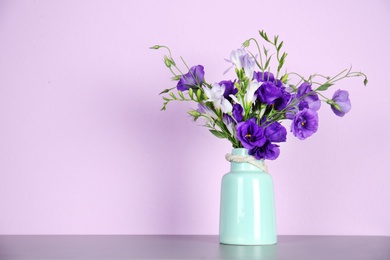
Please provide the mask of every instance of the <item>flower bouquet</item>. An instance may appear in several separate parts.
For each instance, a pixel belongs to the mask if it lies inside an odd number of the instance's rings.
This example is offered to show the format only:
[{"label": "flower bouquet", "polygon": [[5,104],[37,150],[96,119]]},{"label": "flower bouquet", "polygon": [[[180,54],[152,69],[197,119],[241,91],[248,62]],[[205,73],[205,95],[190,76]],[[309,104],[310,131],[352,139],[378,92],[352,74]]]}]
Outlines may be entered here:
[{"label": "flower bouquet", "polygon": [[[286,141],[287,129],[281,123],[285,121],[290,121],[290,132],[301,141],[311,136],[317,131],[319,119],[317,111],[321,108],[321,102],[328,104],[335,114],[341,117],[350,111],[351,104],[347,90],[336,90],[331,98],[327,98],[323,93],[342,79],[353,77],[364,77],[364,86],[368,82],[365,74],[361,72],[355,72],[350,69],[346,69],[334,76],[326,76],[319,74],[310,75],[306,77],[294,72],[282,71],[288,53],[282,51],[283,43],[278,36],[270,37],[263,31],[259,31],[262,43],[258,42],[255,38],[250,38],[243,43],[242,47],[231,52],[230,59],[226,61],[235,69],[236,79],[225,79],[218,82],[210,83],[205,80],[205,73],[203,65],[187,66],[183,58],[181,58],[186,70],[180,69],[167,46],[155,45],[151,49],[166,49],[169,54],[164,56],[164,63],[173,75],[173,80],[178,82],[175,87],[166,89],[159,94],[167,94],[162,97],[164,101],[162,110],[166,109],[167,104],[173,101],[187,101],[197,103],[197,108],[189,110],[188,113],[195,121],[202,117],[205,121],[205,126],[209,128],[210,132],[217,137],[229,140],[234,148],[245,148],[258,160],[274,160],[280,155],[279,143]],[[254,51],[250,50],[252,42],[254,46]],[[273,54],[268,48],[273,48]]]},{"label": "flower bouquet", "polygon": [[[236,78],[209,83],[205,79],[204,67],[200,65],[190,67],[181,59],[186,68],[184,72],[179,68],[168,47],[155,44],[152,49],[165,48],[169,54],[164,56],[164,62],[173,75],[173,80],[177,82],[176,86],[162,91],[164,103],[162,110],[166,109],[167,104],[173,101],[187,101],[197,103],[197,108],[187,111],[194,120],[203,119],[210,132],[217,137],[229,140],[233,147],[232,154],[227,154],[226,159],[231,162],[230,172],[222,177],[220,208],[220,242],[224,244],[241,245],[268,245],[277,243],[274,200],[272,179],[264,164],[264,160],[273,160],[279,157],[280,151],[278,143],[286,142],[287,128],[281,123],[290,121],[290,130],[297,139],[303,140],[313,135],[318,129],[318,112],[322,102],[328,104],[335,114],[341,117],[350,111],[351,105],[348,92],[344,90],[336,90],[331,98],[325,97],[325,92],[337,82],[350,77],[364,77],[364,85],[368,84],[366,74],[346,69],[332,77],[316,74],[304,77],[294,72],[282,71],[288,53],[282,51],[283,43],[278,36],[271,38],[263,31],[259,31],[262,44],[253,38],[246,40],[240,48],[232,51],[228,61],[235,70]],[[268,50],[271,46],[273,51]]]}]

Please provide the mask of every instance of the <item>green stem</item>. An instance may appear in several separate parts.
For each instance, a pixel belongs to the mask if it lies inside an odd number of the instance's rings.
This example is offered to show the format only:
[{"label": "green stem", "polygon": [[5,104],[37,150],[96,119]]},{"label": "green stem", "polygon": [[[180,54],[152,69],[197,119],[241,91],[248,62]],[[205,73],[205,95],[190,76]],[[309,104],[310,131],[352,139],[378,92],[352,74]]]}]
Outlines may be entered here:
[{"label": "green stem", "polygon": [[189,71],[190,69],[189,67],[183,58],[182,57],[181,55],[180,58],[184,64],[187,68]]},{"label": "green stem", "polygon": [[252,38],[250,38],[249,41],[254,41],[256,45],[258,50],[260,63],[261,65],[260,69],[264,72],[262,57],[261,53],[260,46],[256,39]]}]

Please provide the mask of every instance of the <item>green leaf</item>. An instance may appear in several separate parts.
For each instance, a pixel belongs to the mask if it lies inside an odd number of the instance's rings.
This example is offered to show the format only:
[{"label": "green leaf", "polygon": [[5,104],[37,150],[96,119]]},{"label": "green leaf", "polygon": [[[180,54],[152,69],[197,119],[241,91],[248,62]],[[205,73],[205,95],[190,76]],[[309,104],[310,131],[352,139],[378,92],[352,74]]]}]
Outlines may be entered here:
[{"label": "green leaf", "polygon": [[278,39],[279,36],[277,35],[275,36],[274,37],[274,44],[277,45]]},{"label": "green leaf", "polygon": [[278,69],[278,73],[280,71],[284,64],[284,59],[281,59],[279,63],[278,67],[277,71]]},{"label": "green leaf", "polygon": [[268,55],[268,51],[265,47],[264,45],[263,47],[263,51],[266,56]]},{"label": "green leaf", "polygon": [[281,49],[283,45],[283,40],[277,48],[277,51],[281,51],[279,50]]},{"label": "green leaf", "polygon": [[165,102],[164,101],[163,108],[162,106],[161,111],[167,110],[166,109],[166,105],[167,105],[169,101]]},{"label": "green leaf", "polygon": [[265,67],[263,68],[267,69],[271,60],[272,54],[267,60],[265,64]]},{"label": "green leaf", "polygon": [[209,130],[213,135],[217,137],[222,139],[227,138],[225,134],[223,132],[211,129],[212,130]]},{"label": "green leaf", "polygon": [[264,39],[264,40],[269,41],[267,34],[262,30],[263,31],[259,31],[260,36]]},{"label": "green leaf", "polygon": [[324,91],[328,89],[329,87],[333,85],[334,84],[332,84],[328,82],[327,82],[323,84],[316,89],[318,91]]},{"label": "green leaf", "polygon": [[279,72],[280,70],[283,66],[285,62],[285,59],[287,55],[288,54],[284,52],[281,57],[279,61],[278,70]]}]

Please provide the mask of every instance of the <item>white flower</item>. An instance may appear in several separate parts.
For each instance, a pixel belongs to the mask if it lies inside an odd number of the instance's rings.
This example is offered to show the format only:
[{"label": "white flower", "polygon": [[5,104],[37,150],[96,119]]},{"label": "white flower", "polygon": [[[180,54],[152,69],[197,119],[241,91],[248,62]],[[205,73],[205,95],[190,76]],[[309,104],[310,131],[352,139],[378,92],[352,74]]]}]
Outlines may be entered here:
[{"label": "white flower", "polygon": [[230,57],[230,62],[238,69],[244,68],[243,67],[241,61],[242,58],[246,53],[244,49],[237,49],[232,51]]},{"label": "white flower", "polygon": [[217,109],[221,109],[223,113],[228,113],[232,112],[233,107],[231,103],[226,99],[225,99],[223,95],[225,90],[225,86],[223,84],[222,86],[217,83],[214,83],[211,89],[210,89],[206,87],[203,88],[206,95],[209,99],[206,101],[209,101],[213,102],[215,108]]},{"label": "white flower", "polygon": [[197,111],[202,114],[203,114],[207,117],[210,118],[217,119],[218,117],[210,108],[205,105],[201,103],[200,104],[199,102]]},{"label": "white flower", "polygon": [[260,87],[261,83],[260,84],[257,80],[253,80],[253,81],[249,83],[247,90],[247,93],[245,95],[244,100],[246,104],[250,105],[255,102],[255,101],[257,97],[255,94],[256,90]]},{"label": "white flower", "polygon": [[239,100],[238,100],[236,96],[232,94],[230,94],[229,97],[233,99],[232,100],[236,103],[241,104],[239,105],[243,106],[243,103]]},{"label": "white flower", "polygon": [[235,125],[233,120],[232,117],[224,115],[222,119],[223,122],[227,128],[230,134],[233,136],[235,135]]},{"label": "white flower", "polygon": [[244,50],[246,49],[238,49],[232,51],[230,57],[230,62],[238,69],[244,69],[245,74],[248,79],[252,79],[254,70],[256,65],[254,59]]},{"label": "white flower", "polygon": [[207,101],[214,101],[223,98],[223,96],[225,89],[225,85],[222,85],[222,86],[217,83],[215,83],[211,86],[213,87],[210,89],[206,87],[204,87],[204,89],[206,96],[210,99]]},{"label": "white flower", "polygon": [[226,99],[224,97],[221,102],[221,108],[222,112],[227,114],[232,112],[233,108],[232,104]]},{"label": "white flower", "polygon": [[241,63],[244,69],[245,74],[248,79],[252,79],[255,67],[255,63],[252,57],[251,57],[247,54],[241,57]]}]

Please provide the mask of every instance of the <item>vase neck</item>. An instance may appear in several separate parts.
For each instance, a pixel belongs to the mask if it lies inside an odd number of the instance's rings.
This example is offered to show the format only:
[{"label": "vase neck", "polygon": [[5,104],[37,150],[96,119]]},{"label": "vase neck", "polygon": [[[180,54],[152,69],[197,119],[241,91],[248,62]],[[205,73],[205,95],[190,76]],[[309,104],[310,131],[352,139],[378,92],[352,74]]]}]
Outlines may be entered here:
[{"label": "vase neck", "polygon": [[[230,168],[231,172],[248,171],[259,172],[263,172],[262,170],[255,166],[249,163],[243,162],[244,163],[231,162]],[[234,148],[232,151],[232,155],[249,156],[248,151],[248,149],[242,148]],[[263,164],[264,164],[264,161],[262,160],[258,160]]]}]

